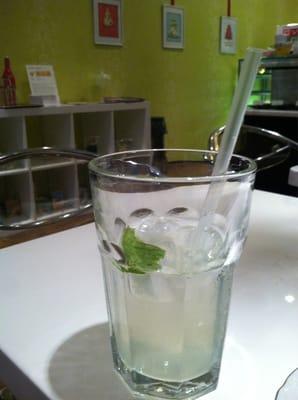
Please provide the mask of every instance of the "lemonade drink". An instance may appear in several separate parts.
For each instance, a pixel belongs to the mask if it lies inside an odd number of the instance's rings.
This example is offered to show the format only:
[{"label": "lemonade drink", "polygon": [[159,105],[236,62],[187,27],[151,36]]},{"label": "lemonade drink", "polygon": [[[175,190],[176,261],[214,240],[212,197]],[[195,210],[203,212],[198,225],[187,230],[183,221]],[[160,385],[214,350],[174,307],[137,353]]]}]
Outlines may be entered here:
[{"label": "lemonade drink", "polygon": [[[112,339],[115,361],[121,374],[135,377],[133,384],[137,390],[140,385],[147,388],[150,394],[156,385],[162,397],[167,397],[167,386],[171,386],[171,392],[186,382],[188,392],[199,387],[207,392],[216,386],[220,364],[231,290],[233,265],[223,264],[223,244],[215,230],[210,234],[213,253],[203,254],[193,256],[186,247],[195,228],[195,221],[190,219],[160,218],[149,217],[133,227],[137,236],[147,243],[158,244],[165,249],[165,255],[161,261],[159,270],[151,273],[141,274],[123,272],[116,267],[108,254],[103,256],[104,271],[109,293],[110,315],[112,322]],[[185,261],[183,265],[178,265],[181,260]]]},{"label": "lemonade drink", "polygon": [[[216,154],[193,150],[145,150],[101,156],[90,163],[90,173],[95,220],[102,263],[109,319],[111,341],[114,366],[135,397],[143,399],[194,399],[216,388],[218,379],[227,321],[234,265],[239,259],[247,235],[248,219],[256,164],[246,158],[235,156],[230,167],[231,171],[223,176],[211,176]],[[201,213],[211,181],[221,182],[211,217]]]}]

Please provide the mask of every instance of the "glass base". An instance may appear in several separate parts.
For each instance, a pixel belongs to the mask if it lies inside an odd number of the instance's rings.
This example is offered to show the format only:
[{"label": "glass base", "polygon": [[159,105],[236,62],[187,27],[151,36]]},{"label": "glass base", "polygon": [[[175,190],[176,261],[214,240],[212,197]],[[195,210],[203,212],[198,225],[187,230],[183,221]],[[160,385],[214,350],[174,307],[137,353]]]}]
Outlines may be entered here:
[{"label": "glass base", "polygon": [[118,355],[114,353],[114,364],[116,370],[124,382],[132,393],[134,398],[139,399],[173,399],[177,400],[188,399],[196,399],[216,389],[218,380],[219,368],[215,368],[203,375],[184,382],[163,381],[149,377],[126,367],[124,363]]}]

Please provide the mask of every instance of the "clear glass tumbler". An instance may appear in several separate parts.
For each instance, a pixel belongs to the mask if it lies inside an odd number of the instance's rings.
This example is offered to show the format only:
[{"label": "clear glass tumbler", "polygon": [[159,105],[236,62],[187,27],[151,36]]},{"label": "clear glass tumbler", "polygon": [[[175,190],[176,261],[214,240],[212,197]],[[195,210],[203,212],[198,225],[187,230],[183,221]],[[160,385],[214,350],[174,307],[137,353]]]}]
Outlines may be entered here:
[{"label": "clear glass tumbler", "polygon": [[[228,172],[223,176],[211,176],[217,153],[195,150],[140,150],[107,155],[92,160],[89,165],[94,210],[98,241],[102,261],[109,318],[112,351],[115,368],[135,396],[141,398],[194,399],[215,389],[217,384],[227,321],[234,265],[239,259],[247,233],[251,197],[256,168],[255,163],[245,157],[233,156]],[[215,207],[206,219],[206,195],[211,184],[217,186]],[[200,232],[203,232],[204,240],[200,244]]]}]

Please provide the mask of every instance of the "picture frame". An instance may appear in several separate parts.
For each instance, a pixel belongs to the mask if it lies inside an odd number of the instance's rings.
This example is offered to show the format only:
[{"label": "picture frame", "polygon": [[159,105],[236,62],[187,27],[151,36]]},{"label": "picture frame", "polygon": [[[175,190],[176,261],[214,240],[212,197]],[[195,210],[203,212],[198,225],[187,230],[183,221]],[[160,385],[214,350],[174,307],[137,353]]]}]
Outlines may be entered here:
[{"label": "picture frame", "polygon": [[237,19],[232,17],[222,16],[220,19],[220,52],[224,54],[236,54],[237,48]]},{"label": "picture frame", "polygon": [[123,0],[93,0],[93,7],[94,29],[94,40],[95,44],[109,45],[114,46],[123,46]]},{"label": "picture frame", "polygon": [[176,6],[164,5],[163,8],[163,47],[171,49],[184,49],[184,9]]}]

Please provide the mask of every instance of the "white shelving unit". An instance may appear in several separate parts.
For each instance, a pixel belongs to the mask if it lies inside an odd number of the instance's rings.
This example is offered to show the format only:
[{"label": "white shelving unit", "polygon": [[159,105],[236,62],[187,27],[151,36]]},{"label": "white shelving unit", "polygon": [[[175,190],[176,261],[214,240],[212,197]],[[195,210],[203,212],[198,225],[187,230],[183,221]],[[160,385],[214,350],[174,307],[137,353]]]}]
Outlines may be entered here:
[{"label": "white shelving unit", "polygon": [[[130,149],[151,148],[150,117],[150,108],[147,100],[142,102],[106,104],[98,103],[88,104],[65,105],[50,107],[41,107],[6,109],[0,109],[0,153],[4,154],[33,147],[50,146],[58,148],[81,149],[95,151],[99,154],[104,154],[116,151],[128,144]],[[0,166],[0,221],[5,224],[15,222],[21,223],[45,219],[49,215],[57,215],[82,207],[89,195],[88,175],[85,163],[73,160],[30,160],[14,162],[11,166],[4,168]]]}]

